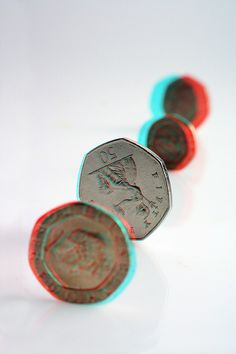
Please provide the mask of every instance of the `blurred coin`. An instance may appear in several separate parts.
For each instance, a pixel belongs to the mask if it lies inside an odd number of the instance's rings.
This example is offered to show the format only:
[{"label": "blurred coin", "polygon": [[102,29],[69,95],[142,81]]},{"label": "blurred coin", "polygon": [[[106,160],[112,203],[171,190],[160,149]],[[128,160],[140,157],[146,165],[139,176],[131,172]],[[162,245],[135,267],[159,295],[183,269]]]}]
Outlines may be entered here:
[{"label": "blurred coin", "polygon": [[142,239],[148,236],[160,223],[166,215],[170,208],[171,200],[170,186],[167,172],[163,161],[155,154],[149,150],[125,138],[121,138],[108,142],[97,147],[87,154],[82,165],[77,188],[78,198],[82,200],[101,205],[115,213],[124,217],[132,228],[136,239]]},{"label": "blurred coin", "polygon": [[37,221],[33,230],[30,242],[29,259],[31,267],[34,273],[43,286],[53,295],[57,298],[64,301],[78,303],[95,303],[105,299],[121,290],[130,278],[133,271],[134,261],[133,249],[130,240],[128,225],[124,225],[118,217],[114,216],[98,207],[81,202],[79,203],[75,202],[66,204],[50,211],[44,215]]},{"label": "blurred coin", "polygon": [[193,158],[195,154],[196,146],[194,128],[189,121],[179,116],[171,115],[166,115],[166,116],[153,122],[146,133],[147,135],[146,140],[148,149],[149,148],[161,157],[165,163],[168,169],[173,170],[181,169],[187,165]]},{"label": "blurred coin", "polygon": [[190,76],[174,76],[172,77],[167,77],[156,84],[151,96],[151,109],[154,116],[156,117],[167,114],[178,114],[191,122],[197,128],[206,118],[209,112],[209,101],[207,91],[202,83]]}]

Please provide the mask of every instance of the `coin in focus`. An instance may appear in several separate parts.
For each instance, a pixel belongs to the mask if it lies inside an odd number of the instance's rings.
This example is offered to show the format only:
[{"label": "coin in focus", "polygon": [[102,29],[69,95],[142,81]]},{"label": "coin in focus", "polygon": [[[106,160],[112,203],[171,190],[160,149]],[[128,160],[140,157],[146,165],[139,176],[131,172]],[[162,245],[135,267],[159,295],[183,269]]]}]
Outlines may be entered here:
[{"label": "coin in focus", "polygon": [[160,223],[169,211],[171,204],[171,193],[169,180],[167,171],[164,163],[158,156],[148,149],[125,138],[121,138],[108,142],[97,147],[91,151],[86,155],[79,174],[77,189],[78,199],[101,205],[114,213],[123,217],[133,229],[134,238],[140,240],[148,236]]},{"label": "coin in focus", "polygon": [[41,217],[36,223],[31,236],[29,252],[29,262],[34,273],[43,286],[53,295],[57,298],[63,301],[86,304],[99,302],[116,295],[126,286],[132,275],[134,270],[134,253],[130,238],[128,224],[124,224],[119,218],[98,207],[85,203],[71,202],[50,211]]}]

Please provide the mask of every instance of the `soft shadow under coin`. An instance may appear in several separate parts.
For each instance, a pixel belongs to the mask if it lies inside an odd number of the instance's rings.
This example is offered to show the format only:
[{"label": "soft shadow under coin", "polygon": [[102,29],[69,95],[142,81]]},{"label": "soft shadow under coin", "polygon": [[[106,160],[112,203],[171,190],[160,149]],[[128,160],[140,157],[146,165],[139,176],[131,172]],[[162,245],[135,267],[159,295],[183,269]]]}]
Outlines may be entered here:
[{"label": "soft shadow under coin", "polygon": [[189,181],[194,188],[195,185],[199,185],[199,183],[203,180],[208,164],[208,156],[207,151],[200,137],[198,135],[198,140],[197,151],[196,156],[195,156],[193,161],[189,166]]},{"label": "soft shadow under coin", "polygon": [[167,226],[173,226],[182,225],[186,219],[187,221],[191,215],[193,209],[194,197],[194,187],[188,179],[188,176],[175,172],[170,175],[172,190],[172,194],[173,206],[170,214],[166,223]]},{"label": "soft shadow under coin", "polygon": [[[134,279],[122,294],[112,302],[101,306],[77,305],[64,303],[56,300],[45,312],[45,307],[40,304],[42,312],[33,310],[27,314],[22,323],[28,323],[30,327],[27,332],[33,333],[34,341],[34,346],[37,347],[38,352],[43,352],[45,344],[49,341],[55,344],[55,348],[57,354],[64,353],[65,347],[67,351],[74,351],[74,348],[78,347],[78,352],[85,354],[101,353],[105,354],[116,353],[145,353],[156,345],[158,338],[158,327],[165,301],[167,290],[166,282],[162,273],[155,261],[155,265],[146,251],[144,251],[140,244],[137,248],[137,262],[138,266]],[[25,333],[21,333],[23,337]]]},{"label": "soft shadow under coin", "polygon": [[198,150],[196,155],[193,161],[183,170],[170,173],[170,177],[172,189],[172,195],[173,205],[172,210],[165,224],[168,226],[172,226],[183,225],[185,221],[188,221],[192,214],[194,210],[195,193],[197,193],[197,189],[203,178],[206,170],[206,166],[207,156],[206,152],[202,143],[200,142],[198,145]]}]

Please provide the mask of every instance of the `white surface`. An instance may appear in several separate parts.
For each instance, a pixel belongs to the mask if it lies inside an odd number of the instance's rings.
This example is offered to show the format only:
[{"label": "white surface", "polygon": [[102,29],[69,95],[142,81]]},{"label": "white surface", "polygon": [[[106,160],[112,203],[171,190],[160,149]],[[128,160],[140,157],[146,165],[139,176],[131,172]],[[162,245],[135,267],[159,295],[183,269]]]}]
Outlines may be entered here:
[{"label": "white surface", "polygon": [[[0,0],[0,117],[1,121],[0,140],[1,167],[0,184],[1,201],[0,236],[0,354],[78,354],[155,354],[180,354],[229,354],[236,353],[236,329],[235,182],[235,61],[236,1],[162,1],[150,0],[102,1]],[[188,168],[170,176],[173,190],[173,209],[168,218],[146,241],[136,244],[138,265],[134,279],[120,297],[110,304],[93,308],[78,306],[57,302],[40,286],[29,268],[27,260],[28,240],[35,220],[43,213],[55,206],[74,199],[77,172],[84,153],[98,144],[113,138],[125,136],[135,140],[141,124],[149,118],[148,99],[151,88],[155,81],[171,73],[189,73],[205,81],[210,93],[212,110],[209,119],[198,131],[199,149],[196,158]]]}]

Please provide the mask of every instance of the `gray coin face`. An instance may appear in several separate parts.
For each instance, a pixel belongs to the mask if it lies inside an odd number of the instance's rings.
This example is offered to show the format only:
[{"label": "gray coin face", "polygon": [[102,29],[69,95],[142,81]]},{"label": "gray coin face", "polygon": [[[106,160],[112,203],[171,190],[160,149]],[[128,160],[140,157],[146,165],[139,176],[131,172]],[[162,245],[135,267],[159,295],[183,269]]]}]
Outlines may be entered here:
[{"label": "gray coin face", "polygon": [[125,138],[121,138],[108,142],[97,147],[91,151],[86,155],[82,166],[77,188],[79,199],[92,203],[98,204],[108,209],[122,217],[127,221],[133,230],[136,239],[143,239],[149,235],[153,229],[159,225],[169,210],[171,205],[171,192],[168,175],[163,161],[155,154],[149,150],[138,144]]}]

